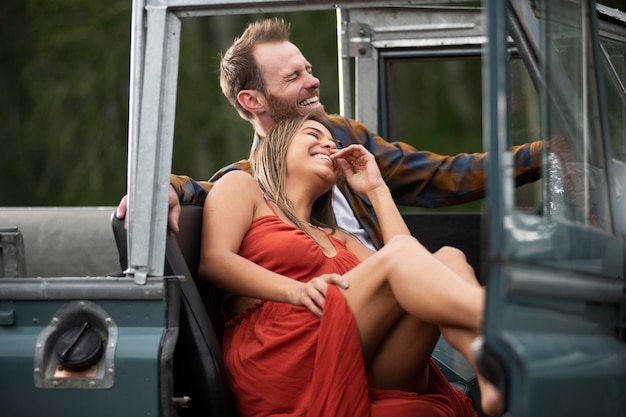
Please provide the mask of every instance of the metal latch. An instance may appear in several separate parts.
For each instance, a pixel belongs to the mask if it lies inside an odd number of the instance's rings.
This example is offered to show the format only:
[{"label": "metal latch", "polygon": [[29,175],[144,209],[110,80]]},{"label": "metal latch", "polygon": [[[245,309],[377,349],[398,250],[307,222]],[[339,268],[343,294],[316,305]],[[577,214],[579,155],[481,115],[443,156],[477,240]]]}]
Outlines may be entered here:
[{"label": "metal latch", "polygon": [[172,407],[171,412],[171,417],[179,417],[179,412],[178,414],[179,409],[188,409],[192,408],[192,399],[188,396],[184,396],[180,397],[173,397],[171,407]]},{"label": "metal latch", "polygon": [[0,227],[0,278],[4,277],[9,278],[17,278],[26,276],[25,255],[23,238],[21,233],[18,228],[13,226],[11,227]]},{"label": "metal latch", "polygon": [[350,57],[371,57],[371,47],[372,28],[367,24],[356,22],[352,22],[348,24],[348,51]]}]

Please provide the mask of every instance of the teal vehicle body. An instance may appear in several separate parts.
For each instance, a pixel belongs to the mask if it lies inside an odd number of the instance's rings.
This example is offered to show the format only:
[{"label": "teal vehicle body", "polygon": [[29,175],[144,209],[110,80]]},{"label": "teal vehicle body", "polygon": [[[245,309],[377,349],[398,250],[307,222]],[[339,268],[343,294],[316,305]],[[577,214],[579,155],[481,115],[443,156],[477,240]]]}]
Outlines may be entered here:
[{"label": "teal vehicle body", "polygon": [[[0,408],[2,416],[235,416],[222,365],[220,348],[219,293],[196,279],[201,208],[184,205],[179,236],[167,232],[167,198],[173,146],[181,31],[187,18],[263,13],[267,14],[325,10],[336,11],[341,114],[357,119],[389,140],[404,135],[401,119],[419,117],[420,110],[400,108],[396,99],[407,85],[393,86],[405,65],[479,66],[482,85],[479,107],[481,148],[489,152],[487,198],[476,212],[405,212],[405,217],[414,235],[433,250],[445,244],[463,248],[488,292],[482,344],[476,350],[479,365],[503,395],[507,416],[626,416],[626,195],[626,13],[585,0],[490,0],[478,7],[472,2],[436,1],[306,1],[134,0],[131,28],[131,60],[128,175],[129,225],[110,219],[113,208],[69,211],[0,209]],[[530,135],[547,140],[543,150],[541,179],[525,190],[516,190],[510,147],[525,142]],[[450,381],[479,403],[480,396],[473,371],[441,340],[433,355]],[[83,254],[76,258],[56,252],[69,241]],[[59,224],[65,225],[52,236],[46,231]]]},{"label": "teal vehicle body", "polygon": [[[536,68],[535,84],[539,93],[540,124],[543,137],[566,141],[566,150],[553,143],[544,155],[540,202],[532,212],[516,206],[511,190],[511,176],[489,176],[489,188],[496,191],[489,198],[489,245],[488,298],[485,325],[484,363],[495,375],[507,397],[511,415],[623,415],[626,402],[623,393],[626,363],[624,334],[624,197],[623,193],[625,129],[624,50],[612,35],[601,37],[602,13],[625,19],[614,11],[596,7],[592,2],[540,2],[535,5],[519,0],[510,4],[508,28],[518,47],[526,50],[525,63]],[[512,103],[511,90],[506,88],[507,51],[503,41],[506,27],[503,23],[506,10],[501,6],[488,10],[495,16],[490,20],[501,24],[490,28],[490,39],[501,40],[489,44],[490,66],[489,134],[485,136],[491,152],[500,155],[490,161],[490,172],[510,172],[507,153],[511,135],[509,116],[496,104],[499,100]]]},{"label": "teal vehicle body", "polygon": [[[3,284],[3,296],[12,300],[2,302],[3,327],[1,348],[3,381],[0,385],[3,401],[4,415],[22,416],[49,415],[78,415],[87,413],[94,416],[129,415],[158,415],[162,406],[159,388],[161,379],[160,371],[165,365],[161,362],[167,355],[167,346],[176,341],[176,325],[166,311],[174,309],[176,295],[175,282],[148,282],[144,288],[138,288],[124,278],[88,279],[54,278],[52,284],[45,279],[7,279]],[[55,352],[62,336],[76,326],[82,326],[86,321],[101,334],[104,344],[101,358],[94,364],[75,372],[63,370]],[[12,286],[16,291],[7,290],[6,286]]]}]

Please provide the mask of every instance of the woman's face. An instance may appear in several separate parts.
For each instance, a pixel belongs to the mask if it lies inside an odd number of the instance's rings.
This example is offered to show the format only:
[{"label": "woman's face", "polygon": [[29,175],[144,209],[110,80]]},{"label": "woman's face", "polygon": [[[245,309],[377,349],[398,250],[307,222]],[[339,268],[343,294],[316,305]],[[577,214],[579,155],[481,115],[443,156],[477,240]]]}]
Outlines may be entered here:
[{"label": "woman's face", "polygon": [[298,130],[291,142],[287,151],[287,180],[295,179],[303,185],[308,184],[316,184],[321,183],[325,185],[324,193],[334,182],[336,178],[334,164],[330,157],[332,153],[336,152],[336,145],[329,130],[322,124],[313,120],[306,120]]}]

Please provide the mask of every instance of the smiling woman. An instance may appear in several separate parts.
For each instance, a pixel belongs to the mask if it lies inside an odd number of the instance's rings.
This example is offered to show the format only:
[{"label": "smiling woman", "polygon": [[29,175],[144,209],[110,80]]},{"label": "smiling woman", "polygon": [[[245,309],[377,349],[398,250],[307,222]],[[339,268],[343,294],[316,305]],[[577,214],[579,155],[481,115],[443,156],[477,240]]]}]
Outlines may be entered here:
[{"label": "smiling woman", "polygon": [[[440,332],[473,364],[470,345],[479,333],[485,295],[460,251],[445,247],[433,255],[411,236],[393,201],[372,154],[358,144],[337,150],[326,120],[309,115],[283,119],[270,130],[251,155],[253,177],[242,171],[227,172],[214,186],[205,201],[200,269],[200,276],[226,291],[223,307],[227,326],[223,342],[224,360],[230,372],[241,416],[272,414],[324,416],[473,416],[471,401],[450,386],[430,357]],[[370,200],[379,218],[386,246],[375,253],[335,224],[331,202],[333,185],[339,175],[357,192]],[[479,376],[484,410],[494,415],[500,406],[496,390]],[[398,352],[409,352],[400,364],[397,360]]]},{"label": "smiling woman", "polygon": [[[275,126],[273,137],[292,138],[292,140],[271,142],[275,146],[267,146],[271,140],[269,138],[261,142],[251,157],[251,164],[255,178],[264,194],[269,197],[292,223],[307,232],[306,224],[337,226],[331,207],[331,195],[330,188],[335,181],[334,164],[330,157],[332,150],[336,151],[336,147],[327,125],[313,120],[308,120],[303,124],[301,118],[290,118]],[[313,179],[311,168],[319,175],[320,181],[312,184],[317,189],[306,188],[314,197],[312,205],[312,215],[307,217],[301,213],[295,213],[292,201],[301,201],[304,196],[287,196],[287,190],[298,190]],[[312,159],[316,159],[314,166],[305,164]],[[323,158],[325,163],[319,164],[317,158]],[[286,161],[286,163],[275,163],[278,161]]]}]

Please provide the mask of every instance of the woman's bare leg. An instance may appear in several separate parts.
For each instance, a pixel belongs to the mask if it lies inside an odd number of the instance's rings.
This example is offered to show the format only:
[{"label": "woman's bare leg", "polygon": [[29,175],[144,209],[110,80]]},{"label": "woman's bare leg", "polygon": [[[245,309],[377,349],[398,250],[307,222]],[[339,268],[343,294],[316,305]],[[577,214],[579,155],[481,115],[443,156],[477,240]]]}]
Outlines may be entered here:
[{"label": "woman's bare leg", "polygon": [[[389,389],[396,389],[421,393],[428,387],[428,363],[432,352],[441,333],[438,326],[421,321],[405,313],[389,331],[369,364],[374,376],[374,382],[378,388]],[[464,253],[456,248],[446,246],[434,253],[435,257],[470,283],[474,285],[479,285],[473,269],[468,263]],[[402,366],[398,367],[398,358],[402,358]]]},{"label": "woman's bare leg", "polygon": [[[389,331],[386,335],[371,361],[370,365],[374,378],[375,387],[386,389],[396,389],[421,393],[425,391],[429,383],[428,367],[430,357],[440,335],[440,330],[438,326],[421,321],[405,313]],[[468,264],[464,253],[456,248],[444,247],[434,253],[435,257],[456,272],[463,278],[474,285],[478,285],[473,268]],[[403,358],[400,363],[397,358]]]},{"label": "woman's bare leg", "polygon": [[378,252],[344,275],[350,283],[350,288],[343,293],[355,317],[359,334],[362,340],[365,358],[368,364],[388,332],[406,312],[420,321],[440,326],[451,326],[478,330],[481,324],[484,302],[484,289],[469,283],[437,259],[413,238],[408,236],[403,236],[394,239]]},{"label": "woman's bare leg", "polygon": [[429,359],[440,335],[439,327],[423,322],[405,313],[389,331],[376,352],[370,363],[370,368],[373,374],[375,387],[386,389],[394,389],[422,393],[427,389],[429,381]]},{"label": "woman's bare leg", "polygon": [[457,248],[446,246],[444,246],[434,253],[434,256],[448,267],[458,274],[458,275],[469,283],[476,286],[480,286],[473,268],[467,261],[465,254]]},{"label": "woman's bare leg", "polygon": [[[450,345],[463,354],[468,360],[473,369],[477,369],[471,349],[471,344],[479,337],[479,332],[459,328],[445,327],[441,327],[441,332]],[[469,282],[476,285],[480,285],[476,279],[474,271],[466,261],[465,255],[459,250],[455,248],[444,247],[439,251],[435,253],[435,256]],[[481,407],[486,415],[491,416],[498,415],[501,411],[502,403],[500,394],[496,387],[477,373],[477,377],[481,391]]]},{"label": "woman's bare leg", "polygon": [[[356,320],[366,363],[371,365],[381,347],[385,346],[385,338],[395,333],[391,330],[400,323],[405,311],[422,322],[437,324],[450,333],[449,329],[459,329],[463,331],[462,338],[452,333],[452,345],[457,349],[474,365],[470,344],[479,333],[483,313],[484,299],[484,291],[479,285],[462,277],[429,253],[411,237],[402,237],[395,239],[373,256],[344,276],[350,283],[350,289],[343,292]],[[432,337],[427,343],[422,339],[418,338],[412,346],[422,352],[422,356],[414,355],[414,360],[427,362],[432,350]],[[495,388],[480,377],[481,392],[487,392],[490,399]],[[491,402],[487,404],[483,400],[483,406],[487,412],[493,411],[490,407]],[[383,357],[375,359],[383,364]],[[398,347],[384,347],[392,350]]]}]

